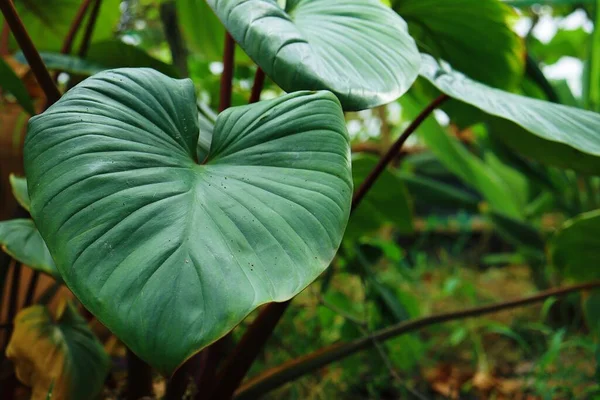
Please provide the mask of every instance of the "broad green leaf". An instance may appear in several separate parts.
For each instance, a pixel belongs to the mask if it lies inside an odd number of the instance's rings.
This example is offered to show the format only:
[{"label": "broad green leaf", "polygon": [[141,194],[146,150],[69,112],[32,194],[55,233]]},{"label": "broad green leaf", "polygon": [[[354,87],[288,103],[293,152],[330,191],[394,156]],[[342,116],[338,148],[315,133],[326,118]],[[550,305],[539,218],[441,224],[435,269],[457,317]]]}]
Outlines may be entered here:
[{"label": "broad green leaf", "polygon": [[496,0],[392,0],[392,7],[408,24],[410,32],[416,40],[421,50],[438,58],[445,60],[475,80],[500,88],[514,88],[522,77],[525,69],[525,48],[523,40],[512,30],[511,25],[518,15],[509,7]]},{"label": "broad green leaf", "polygon": [[565,222],[562,228],[553,239],[550,246],[553,264],[558,268],[562,270],[565,275],[580,280],[595,279],[600,277],[600,210],[596,210],[591,212],[585,213]]},{"label": "broad green leaf", "polygon": [[[392,223],[399,232],[410,233],[414,232],[413,221],[413,213],[411,199],[402,181],[388,170],[385,170],[375,183],[362,202],[353,214],[348,225],[347,237],[354,238],[378,228],[385,223]],[[378,162],[377,158],[371,156],[359,155],[352,158],[354,189],[358,189]]]},{"label": "broad green leaf", "polygon": [[0,57],[0,89],[7,91],[14,96],[23,109],[33,116],[35,112],[32,100],[24,84],[7,63]]},{"label": "broad green leaf", "polygon": [[600,173],[600,114],[529,98],[495,89],[476,82],[453,70],[446,64],[441,65],[429,55],[423,54],[421,74],[441,91],[456,99],[476,107],[490,115],[498,117],[502,134],[498,135],[508,146],[527,156],[546,163],[590,173]]},{"label": "broad green leaf", "polygon": [[33,221],[29,219],[14,219],[0,222],[0,244],[5,252],[20,262],[32,268],[46,273],[56,278],[60,278],[57,269],[45,243],[35,225]]},{"label": "broad green leaf", "polygon": [[14,174],[10,174],[9,179],[11,186],[13,195],[17,201],[25,210],[29,211],[30,207],[30,200],[27,187],[27,182],[26,178],[18,177]]},{"label": "broad green leaf", "polygon": [[[515,218],[521,217],[522,211],[508,189],[508,186],[499,175],[479,158],[470,152],[457,140],[449,135],[436,121],[432,115],[420,125],[418,131],[421,138],[429,148],[447,168],[472,188],[478,190],[482,194],[493,210]],[[404,110],[413,118],[425,107],[424,103],[409,94],[400,100]]]},{"label": "broad green leaf", "polygon": [[14,331],[6,351],[7,357],[13,361],[18,379],[26,385],[32,388],[31,400],[44,400],[51,390],[53,400],[87,400],[96,398],[101,391],[110,366],[109,359],[101,344],[88,327],[85,320],[78,314],[74,306],[64,302],[54,314],[46,306],[38,305],[21,310],[16,316]]},{"label": "broad green leaf", "polygon": [[210,144],[211,144],[214,131],[214,127],[217,115],[212,109],[203,103],[199,103],[198,108],[198,120],[200,132],[197,147],[197,159],[201,161],[207,157],[210,150]]},{"label": "broad green leaf", "polygon": [[133,67],[149,67],[171,77],[178,78],[179,74],[176,68],[172,65],[163,62],[151,56],[141,48],[124,43],[118,40],[109,40],[92,44],[89,49],[86,59],[90,63],[103,66],[107,69],[110,68]]},{"label": "broad green leaf", "polygon": [[327,92],[298,92],[273,100],[227,110],[218,116],[208,158],[198,165],[196,158],[199,127],[194,87],[190,80],[174,80],[150,69],[121,69],[99,73],[72,89],[43,114],[31,120],[25,146],[25,165],[32,204],[31,212],[67,285],[90,311],[140,357],[164,373],[171,373],[186,359],[227,333],[255,308],[266,302],[288,300],[312,282],[329,265],[340,243],[348,218],[352,191],[350,149],[342,109],[336,97]]},{"label": "broad green leaf", "polygon": [[407,91],[417,77],[419,62],[416,45],[407,32],[406,23],[392,11],[376,0],[288,0],[283,10],[275,0],[207,0],[209,4],[237,42],[274,82],[287,91],[326,89],[337,95],[345,109],[349,111],[370,108],[391,102]]}]

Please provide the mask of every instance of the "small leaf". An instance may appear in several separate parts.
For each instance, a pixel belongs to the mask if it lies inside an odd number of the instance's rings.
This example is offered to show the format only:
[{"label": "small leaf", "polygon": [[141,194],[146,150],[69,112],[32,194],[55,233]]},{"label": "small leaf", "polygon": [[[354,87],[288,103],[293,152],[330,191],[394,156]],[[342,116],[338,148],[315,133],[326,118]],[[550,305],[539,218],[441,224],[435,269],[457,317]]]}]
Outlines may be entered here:
[{"label": "small leaf", "polygon": [[0,57],[0,89],[4,89],[13,95],[24,110],[28,112],[29,114],[34,115],[35,111],[32,100],[24,84],[7,63]]},{"label": "small leaf", "polygon": [[26,178],[18,177],[14,174],[10,174],[9,179],[11,186],[13,195],[17,201],[25,210],[29,211],[30,207],[30,201],[27,186],[27,182]]},{"label": "small leaf", "polygon": [[456,99],[476,107],[490,115],[500,117],[496,120],[505,123],[495,132],[500,132],[498,138],[503,140],[508,146],[530,157],[549,164],[570,168],[589,173],[600,173],[600,114],[529,98],[495,89],[476,82],[453,70],[447,64],[441,65],[430,56],[423,54],[421,74],[441,91]]},{"label": "small leaf", "polygon": [[45,243],[35,225],[33,221],[29,219],[15,219],[0,222],[0,244],[5,252],[18,261],[34,269],[48,274],[58,279],[61,278]]},{"label": "small leaf", "polygon": [[348,217],[352,192],[350,149],[342,108],[334,95],[327,92],[298,92],[269,101],[228,109],[217,117],[209,155],[200,165],[196,161],[199,132],[198,113],[192,81],[171,79],[151,69],[124,69],[102,72],[82,82],[41,115],[31,120],[25,146],[25,165],[31,197],[31,212],[67,285],[93,314],[139,356],[165,374],[172,373],[184,360],[227,333],[255,308],[267,302],[288,300],[310,284],[329,265],[341,241]]},{"label": "small leaf", "polygon": [[50,392],[53,400],[86,400],[95,398],[100,392],[109,369],[109,360],[101,344],[89,329],[85,321],[71,304],[64,302],[54,316],[46,306],[37,305],[22,310],[16,315],[14,331],[6,351],[7,357],[13,361],[17,377],[22,383],[32,388],[31,400],[42,400],[47,398]]},{"label": "small leaf", "polygon": [[562,270],[565,275],[580,280],[595,279],[600,278],[600,210],[596,210],[591,212],[585,213],[565,222],[562,228],[553,239],[550,246],[553,264],[558,268]]},{"label": "small leaf", "polygon": [[418,52],[414,41],[407,32],[406,23],[397,15],[378,0],[287,0],[284,10],[273,0],[235,0],[227,1],[207,0],[209,4],[237,42],[274,82],[287,92],[324,89],[332,91],[340,100],[345,110],[349,111],[370,108],[391,102],[406,92],[417,77],[419,65]]}]

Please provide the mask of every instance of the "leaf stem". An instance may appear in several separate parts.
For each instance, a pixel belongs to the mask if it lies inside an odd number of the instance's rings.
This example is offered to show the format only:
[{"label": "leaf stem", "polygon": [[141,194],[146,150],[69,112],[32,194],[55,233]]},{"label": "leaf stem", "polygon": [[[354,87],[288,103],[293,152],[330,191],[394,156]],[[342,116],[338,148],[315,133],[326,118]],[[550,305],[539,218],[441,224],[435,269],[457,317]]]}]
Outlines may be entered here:
[{"label": "leaf stem", "polygon": [[264,86],[265,80],[265,74],[263,70],[258,66],[256,71],[253,85],[249,102],[250,104],[258,102],[260,99],[261,93]]},{"label": "leaf stem", "polygon": [[[217,377],[217,385],[211,399],[226,399],[231,397],[235,390],[241,383],[246,374],[273,332],[280,319],[292,301],[288,300],[284,302],[267,304],[248,328],[238,344],[226,360]],[[407,139],[434,110],[449,98],[446,94],[442,94],[428,105],[403,133],[380,160],[353,197],[351,213],[355,210],[389,163],[393,160]]]},{"label": "leaf stem", "polygon": [[449,99],[449,96],[442,94],[430,103],[412,122],[409,126],[389,149],[379,161],[355,193],[352,202],[352,210],[355,210],[363,200],[365,196],[388,165],[398,153],[406,141],[435,109]]},{"label": "leaf stem", "polygon": [[23,307],[27,307],[33,304],[33,301],[34,297],[38,284],[39,280],[40,272],[36,270],[34,270],[30,278],[28,287],[25,298]]},{"label": "leaf stem", "polygon": [[179,20],[175,0],[161,3],[160,6],[159,11],[165,37],[171,53],[173,65],[177,68],[182,77],[189,77],[188,61],[187,59],[188,55],[186,45],[179,26]]},{"label": "leaf stem", "polygon": [[61,54],[71,54],[73,44],[75,37],[79,30],[83,22],[83,20],[91,4],[92,0],[83,0],[75,16],[67,34],[63,43],[61,50]]},{"label": "leaf stem", "polygon": [[128,347],[127,350],[127,399],[132,400],[136,400],[147,396],[150,397],[154,396],[153,389],[153,385],[152,368],[146,363],[134,354]]},{"label": "leaf stem", "polygon": [[9,54],[10,29],[6,21],[4,21],[2,27],[2,29],[0,35],[0,56],[4,56]]},{"label": "leaf stem", "polygon": [[61,95],[51,76],[43,62],[40,56],[17,13],[12,0],[0,0],[0,10],[4,16],[11,30],[40,86],[46,95],[48,103],[52,104],[58,100]]},{"label": "leaf stem", "polygon": [[266,371],[244,384],[236,393],[235,399],[245,399],[256,398],[290,381],[331,363],[342,359],[372,346],[374,341],[383,341],[436,324],[470,318],[537,303],[542,302],[551,297],[560,297],[576,292],[600,288],[600,280],[582,284],[544,291],[532,296],[517,299],[458,311],[433,315],[403,322],[375,332],[371,335],[346,343],[340,343],[325,347],[307,355],[287,362],[279,366]]},{"label": "leaf stem", "polygon": [[223,111],[231,106],[234,67],[235,43],[232,36],[226,31],[225,38],[225,42],[223,58],[223,71],[221,76],[220,89],[220,99],[219,112]]},{"label": "leaf stem", "polygon": [[85,58],[87,54],[93,33],[98,17],[100,9],[102,4],[102,0],[96,0],[91,12],[89,19],[87,23],[86,28],[78,54],[81,58]]}]

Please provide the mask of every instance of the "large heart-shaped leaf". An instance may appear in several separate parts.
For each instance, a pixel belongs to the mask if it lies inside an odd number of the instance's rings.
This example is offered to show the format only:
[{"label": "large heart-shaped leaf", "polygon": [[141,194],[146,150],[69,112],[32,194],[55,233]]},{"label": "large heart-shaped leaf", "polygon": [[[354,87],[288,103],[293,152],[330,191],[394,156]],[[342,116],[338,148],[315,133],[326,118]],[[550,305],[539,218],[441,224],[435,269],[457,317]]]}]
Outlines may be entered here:
[{"label": "large heart-shaped leaf", "polygon": [[102,346],[73,306],[66,302],[61,304],[56,313],[52,313],[45,306],[37,305],[22,310],[16,317],[14,331],[6,351],[7,355],[15,364],[17,377],[26,385],[32,388],[31,400],[40,400],[47,399],[47,394],[52,390],[52,399],[63,400],[82,400],[95,399],[101,390],[110,365],[109,359]]},{"label": "large heart-shaped leaf", "polygon": [[31,119],[25,146],[25,164],[31,201],[31,212],[66,283],[89,310],[142,358],[164,373],[169,373],[194,353],[224,335],[261,303],[288,300],[315,279],[330,263],[341,241],[349,213],[352,190],[350,150],[342,109],[334,94],[326,92],[298,92],[273,100],[226,110],[217,117],[209,155],[201,165],[197,164],[198,118],[193,85],[190,80],[174,80],[149,69],[122,69],[98,73],[68,92],[43,114]]},{"label": "large heart-shaped leaf", "polygon": [[33,221],[29,219],[15,219],[0,222],[0,245],[5,252],[20,262],[32,268],[46,273],[56,278],[61,278],[45,243],[35,225]]},{"label": "large heart-shaped leaf", "polygon": [[207,0],[233,37],[246,52],[280,87],[289,92],[308,89],[328,89],[336,94],[346,110],[360,110],[391,102],[405,93],[417,77],[420,60],[414,40],[408,34],[406,24],[402,19],[378,0],[287,0],[284,10],[273,0]]},{"label": "large heart-shaped leaf", "polygon": [[550,164],[595,174],[600,173],[600,114],[529,98],[495,89],[474,81],[453,70],[446,64],[440,64],[431,56],[423,54],[421,74],[441,91],[458,100],[476,107],[493,116],[499,117],[494,121],[495,132],[499,132],[498,138],[503,140],[510,147],[529,157]]}]

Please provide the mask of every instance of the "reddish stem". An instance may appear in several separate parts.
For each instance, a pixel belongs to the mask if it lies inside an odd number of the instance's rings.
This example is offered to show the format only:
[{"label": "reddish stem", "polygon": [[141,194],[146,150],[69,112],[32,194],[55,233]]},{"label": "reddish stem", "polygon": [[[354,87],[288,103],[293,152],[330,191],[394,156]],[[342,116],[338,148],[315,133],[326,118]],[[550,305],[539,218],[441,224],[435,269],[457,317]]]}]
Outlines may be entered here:
[{"label": "reddish stem", "polygon": [[78,54],[81,58],[85,58],[87,54],[93,33],[97,20],[102,3],[102,0],[96,0],[88,21],[86,27],[79,52]]},{"label": "reddish stem", "polygon": [[[218,376],[216,389],[211,399],[224,399],[231,398],[235,390],[241,383],[246,374],[273,332],[280,319],[290,304],[292,300],[284,302],[268,304],[260,313],[256,320],[250,325],[231,355],[226,361]],[[380,160],[353,196],[351,213],[355,210],[389,163],[393,160],[407,139],[433,111],[449,98],[447,95],[443,94],[430,103],[415,119]]]},{"label": "reddish stem", "polygon": [[14,6],[11,0],[0,0],[0,10],[5,18],[30,67],[47,98],[48,103],[52,104],[58,100],[61,95],[51,76],[41,58],[18,15]]},{"label": "reddish stem", "polygon": [[265,78],[265,74],[263,70],[258,66],[257,68],[252,89],[251,94],[249,101],[250,104],[258,102],[260,99],[261,93],[264,86]]},{"label": "reddish stem", "polygon": [[92,0],[83,0],[83,1],[78,10],[69,29],[62,46],[61,51],[62,54],[70,54],[71,52],[75,37],[79,30],[83,22],[85,16],[91,4]]},{"label": "reddish stem", "polygon": [[5,56],[9,54],[10,29],[6,21],[3,22],[2,30],[0,34],[0,56]]},{"label": "reddish stem", "polygon": [[231,35],[226,31],[225,38],[225,42],[223,60],[223,71],[221,76],[219,113],[223,111],[231,106],[232,91],[234,67],[235,43]]}]

